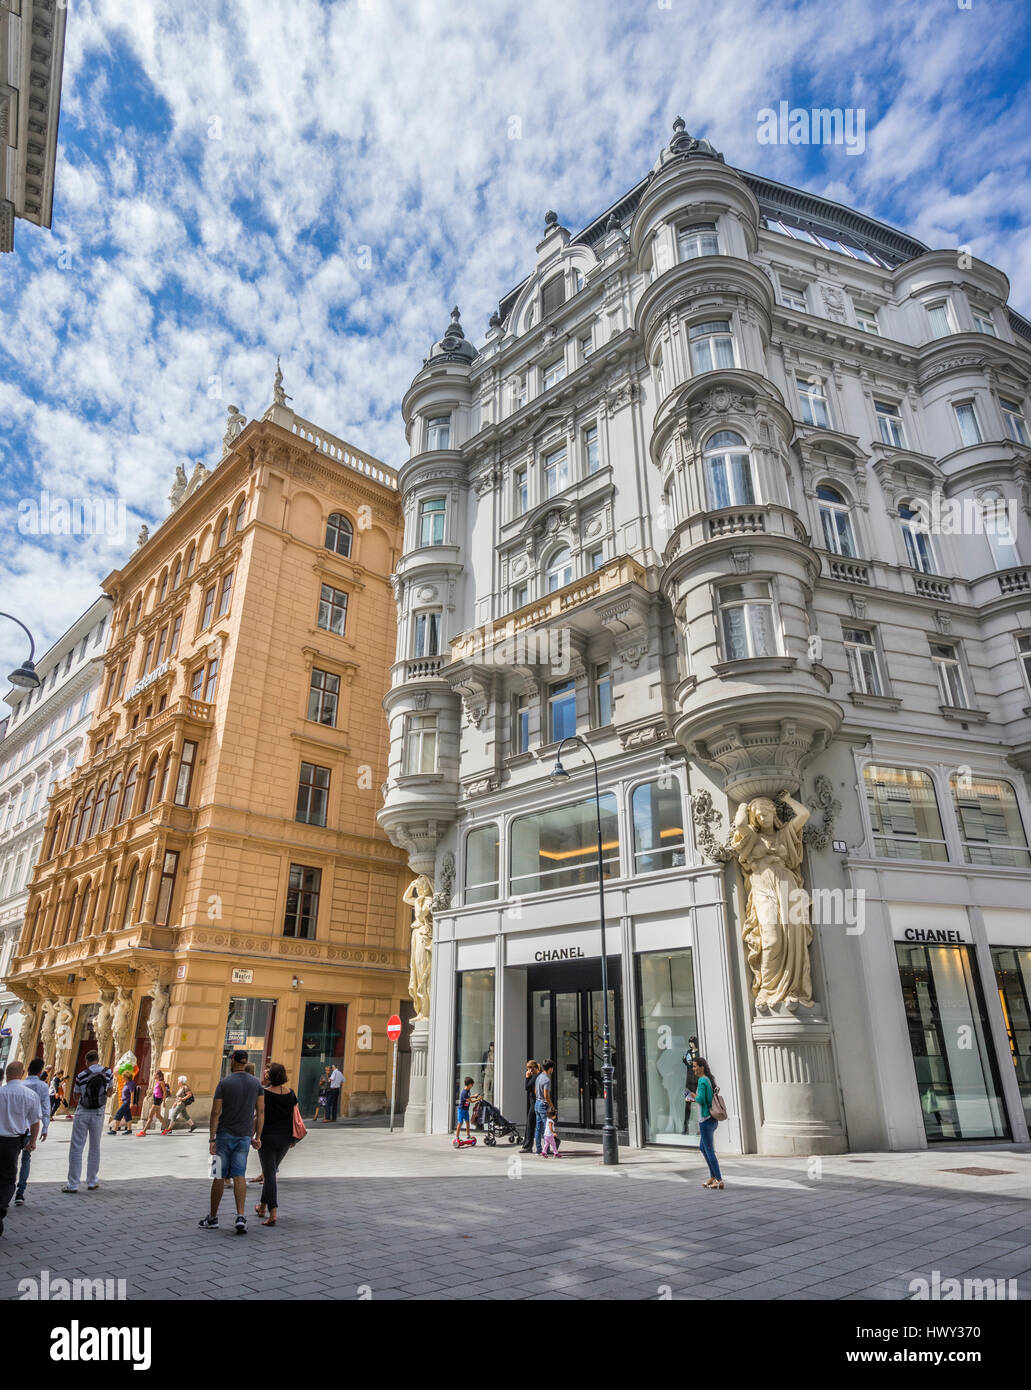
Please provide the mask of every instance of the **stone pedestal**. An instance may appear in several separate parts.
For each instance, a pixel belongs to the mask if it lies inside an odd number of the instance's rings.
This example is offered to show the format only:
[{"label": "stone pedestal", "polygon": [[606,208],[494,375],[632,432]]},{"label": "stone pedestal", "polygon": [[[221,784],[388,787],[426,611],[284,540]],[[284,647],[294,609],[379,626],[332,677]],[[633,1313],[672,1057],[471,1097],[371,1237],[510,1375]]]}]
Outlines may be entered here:
[{"label": "stone pedestal", "polygon": [[427,1126],[427,1063],[430,1026],[428,1018],[416,1018],[411,1026],[411,1061],[408,1102],[404,1116],[404,1132],[425,1135]]},{"label": "stone pedestal", "polygon": [[763,1121],[758,1141],[760,1154],[787,1155],[835,1154],[848,1151],[832,1052],[830,1026],[818,1003],[809,1009],[801,1006],[793,1013],[785,1009],[753,1017],[752,1034],[756,1047],[762,1096]]}]

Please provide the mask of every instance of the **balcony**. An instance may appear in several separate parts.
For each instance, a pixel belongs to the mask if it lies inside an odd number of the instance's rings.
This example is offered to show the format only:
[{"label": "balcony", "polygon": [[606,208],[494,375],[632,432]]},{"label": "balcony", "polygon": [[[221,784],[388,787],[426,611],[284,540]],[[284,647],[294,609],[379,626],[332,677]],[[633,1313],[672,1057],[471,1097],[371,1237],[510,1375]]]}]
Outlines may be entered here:
[{"label": "balcony", "polygon": [[160,733],[177,721],[205,727],[213,721],[214,705],[183,696],[162,711],[144,720],[105,749],[99,750],[93,757],[86,760],[68,777],[54,784],[51,796],[61,793],[95,774],[102,767],[146,742],[153,736]]}]

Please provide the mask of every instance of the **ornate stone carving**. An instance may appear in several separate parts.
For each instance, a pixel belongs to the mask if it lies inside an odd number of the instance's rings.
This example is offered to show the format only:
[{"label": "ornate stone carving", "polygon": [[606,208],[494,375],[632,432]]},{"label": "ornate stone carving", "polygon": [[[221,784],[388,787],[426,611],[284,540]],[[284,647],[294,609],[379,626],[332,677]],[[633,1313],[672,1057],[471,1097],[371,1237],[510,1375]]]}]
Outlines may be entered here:
[{"label": "ornate stone carving", "polygon": [[159,1065],[160,1055],[163,1048],[170,994],[170,986],[155,979],[148,992],[153,1000],[147,1026],[151,1047],[151,1054],[154,1066]]},{"label": "ornate stone carving", "polygon": [[292,398],[286,394],[283,385],[283,375],[281,369],[279,356],[277,354],[273,393],[275,405],[285,407]]},{"label": "ornate stone carving", "polygon": [[54,1062],[57,1001],[53,999],[45,999],[42,1005],[42,1024],[40,1037],[46,1069],[52,1073]]},{"label": "ornate stone carving", "polygon": [[35,1053],[42,1008],[40,1001],[24,1001],[21,1010],[22,1017],[18,1040],[17,1059],[26,1065]]},{"label": "ornate stone carving", "polygon": [[131,989],[124,987],[117,987],[113,1005],[111,1023],[113,1050],[116,1058],[121,1056],[126,1047],[133,1008],[133,994]]},{"label": "ornate stone carving", "polygon": [[101,1065],[108,1066],[111,1052],[112,1036],[112,1019],[115,991],[111,988],[100,989],[100,997],[93,1021],[93,1028]]},{"label": "ornate stone carving", "polygon": [[431,906],[433,912],[444,912],[450,908],[454,888],[455,872],[455,861],[454,854],[448,850],[443,857],[439,877],[439,884],[434,895]]},{"label": "ornate stone carving", "polygon": [[427,875],[421,873],[411,883],[403,896],[402,901],[413,908],[413,921],[411,938],[409,995],[415,1008],[415,1018],[428,1020],[430,1016],[430,987],[432,963],[432,907],[434,895],[433,884]]},{"label": "ornate stone carving", "polygon": [[149,539],[149,529],[147,525],[143,523],[138,532],[136,546],[137,550],[143,547]]},{"label": "ornate stone carving", "polygon": [[833,321],[845,324],[846,318],[843,292],[836,287],[822,283],[821,290],[827,317]]},{"label": "ornate stone carving", "polygon": [[175,481],[168,497],[171,512],[176,511],[184,499],[188,485],[187,473],[184,466],[180,464],[176,466]]},{"label": "ornate stone carving", "polygon": [[70,996],[62,996],[57,999],[54,1014],[54,1037],[56,1058],[61,1060],[73,1045],[73,1037],[72,1028],[74,1017]]},{"label": "ornate stone carving", "polygon": [[944,635],[950,633],[952,628],[952,616],[943,610],[935,610],[933,617],[934,624],[938,631]]},{"label": "ornate stone carving", "polygon": [[863,596],[849,593],[848,598],[848,602],[850,610],[854,617],[862,619],[866,616],[867,606],[866,600]]},{"label": "ornate stone carving", "polygon": [[636,400],[639,393],[638,384],[634,381],[627,379],[613,387],[606,393],[606,406],[609,417],[613,416]]},{"label": "ornate stone carving", "polygon": [[237,406],[230,404],[227,411],[227,423],[223,438],[223,452],[228,451],[246,424],[246,416],[240,413]]},{"label": "ornate stone carving", "polygon": [[487,492],[494,488],[499,478],[499,474],[496,469],[490,468],[478,476],[473,482],[474,489],[478,497],[482,497]]},{"label": "ornate stone carving", "polygon": [[695,827],[695,838],[699,849],[705,858],[711,862],[727,862],[735,856],[728,842],[717,839],[716,832],[722,825],[722,814],[713,806],[711,794],[705,789],[692,795],[692,817]]},{"label": "ornate stone carving", "polygon": [[841,803],[835,799],[832,784],[829,778],[821,774],[814,779],[814,794],[807,803],[812,812],[823,811],[822,823],[819,828],[810,821],[805,827],[803,833],[803,840],[806,847],[819,851],[824,851],[832,840],[835,820],[841,809]]}]

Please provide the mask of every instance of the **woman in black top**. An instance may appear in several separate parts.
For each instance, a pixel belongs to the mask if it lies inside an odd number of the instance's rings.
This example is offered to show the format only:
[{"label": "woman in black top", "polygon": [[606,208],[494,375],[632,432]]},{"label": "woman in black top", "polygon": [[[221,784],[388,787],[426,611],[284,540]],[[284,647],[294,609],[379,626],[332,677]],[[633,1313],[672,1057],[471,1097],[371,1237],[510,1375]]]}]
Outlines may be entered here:
[{"label": "woman in black top", "polygon": [[263,1177],[263,1184],[259,1202],[254,1209],[263,1218],[262,1225],[270,1227],[276,1225],[278,1204],[277,1173],[282,1159],[295,1141],[293,1132],[294,1110],[297,1103],[295,1093],[286,1085],[287,1073],[281,1064],[273,1063],[268,1068],[268,1082],[263,1091],[264,1101],[264,1117],[259,1154]]}]

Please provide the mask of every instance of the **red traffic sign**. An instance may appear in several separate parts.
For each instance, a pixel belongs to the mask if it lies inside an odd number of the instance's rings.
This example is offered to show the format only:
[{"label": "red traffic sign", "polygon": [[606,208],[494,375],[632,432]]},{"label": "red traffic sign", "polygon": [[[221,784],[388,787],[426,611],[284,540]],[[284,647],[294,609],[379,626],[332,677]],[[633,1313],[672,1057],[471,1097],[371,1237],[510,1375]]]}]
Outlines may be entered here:
[{"label": "red traffic sign", "polygon": [[395,1015],[388,1020],[387,1029],[387,1034],[389,1039],[394,1042],[398,1041],[401,1035],[402,1029],[402,1023],[399,1016]]}]

